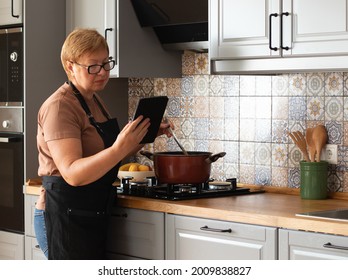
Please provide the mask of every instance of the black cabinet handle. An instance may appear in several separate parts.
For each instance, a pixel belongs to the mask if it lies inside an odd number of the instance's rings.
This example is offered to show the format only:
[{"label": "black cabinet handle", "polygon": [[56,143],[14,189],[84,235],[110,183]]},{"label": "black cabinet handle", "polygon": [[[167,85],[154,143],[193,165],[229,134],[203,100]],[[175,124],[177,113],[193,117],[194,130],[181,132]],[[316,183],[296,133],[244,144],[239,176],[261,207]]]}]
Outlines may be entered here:
[{"label": "black cabinet handle", "polygon": [[277,13],[273,13],[269,15],[269,48],[274,51],[277,51],[278,49],[278,47],[272,47],[272,17],[277,17],[280,15]]},{"label": "black cabinet handle", "polygon": [[14,5],[13,0],[11,0],[11,13],[12,17],[19,18],[19,15],[15,15],[14,12]]},{"label": "black cabinet handle", "polygon": [[230,233],[233,231],[230,229],[221,229],[209,228],[208,226],[204,226],[200,228],[200,230],[212,232],[218,232],[223,233],[227,232]]},{"label": "black cabinet handle", "polygon": [[342,246],[334,245],[329,242],[325,244],[322,246],[325,248],[335,249],[342,250],[348,250],[348,247],[344,246]]},{"label": "black cabinet handle", "polygon": [[36,249],[40,249],[40,247],[38,244],[36,245],[35,246]]},{"label": "black cabinet handle", "polygon": [[289,50],[290,48],[291,47],[285,46],[284,48],[283,43],[283,18],[284,16],[288,16],[291,14],[288,12],[284,12],[286,13],[281,13],[280,20],[280,35],[281,39],[280,48],[285,50]]},{"label": "black cabinet handle", "polygon": [[113,28],[106,28],[105,31],[105,37],[104,35],[106,42],[107,40],[107,34],[108,30],[109,32],[113,31]]}]

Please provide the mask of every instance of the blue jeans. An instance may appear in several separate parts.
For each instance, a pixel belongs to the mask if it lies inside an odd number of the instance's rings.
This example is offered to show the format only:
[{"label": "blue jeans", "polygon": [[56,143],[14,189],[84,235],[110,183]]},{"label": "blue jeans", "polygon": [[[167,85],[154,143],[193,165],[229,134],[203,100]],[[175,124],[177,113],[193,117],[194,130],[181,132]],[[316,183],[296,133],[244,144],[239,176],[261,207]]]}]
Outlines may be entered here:
[{"label": "blue jeans", "polygon": [[35,208],[34,217],[34,228],[37,241],[41,249],[47,258],[48,258],[48,249],[47,238],[45,222],[45,212],[44,210],[40,210]]}]

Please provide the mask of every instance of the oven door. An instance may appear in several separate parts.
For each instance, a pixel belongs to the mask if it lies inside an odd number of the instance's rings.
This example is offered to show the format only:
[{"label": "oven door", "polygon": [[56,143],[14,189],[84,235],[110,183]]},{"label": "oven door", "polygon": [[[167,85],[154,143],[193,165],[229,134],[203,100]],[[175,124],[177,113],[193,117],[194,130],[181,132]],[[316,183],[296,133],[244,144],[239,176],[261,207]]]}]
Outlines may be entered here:
[{"label": "oven door", "polygon": [[0,230],[4,230],[23,233],[24,231],[24,201],[23,186],[24,182],[23,139],[23,134],[15,133],[0,133]]}]

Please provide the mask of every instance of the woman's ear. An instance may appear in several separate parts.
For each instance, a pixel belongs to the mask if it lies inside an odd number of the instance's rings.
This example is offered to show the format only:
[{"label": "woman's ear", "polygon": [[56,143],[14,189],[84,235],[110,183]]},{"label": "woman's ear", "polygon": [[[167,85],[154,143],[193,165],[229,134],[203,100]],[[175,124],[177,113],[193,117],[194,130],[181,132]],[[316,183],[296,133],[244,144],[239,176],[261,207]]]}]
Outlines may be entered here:
[{"label": "woman's ear", "polygon": [[70,75],[73,76],[74,76],[74,72],[73,63],[74,62],[68,61],[66,63],[66,68]]}]

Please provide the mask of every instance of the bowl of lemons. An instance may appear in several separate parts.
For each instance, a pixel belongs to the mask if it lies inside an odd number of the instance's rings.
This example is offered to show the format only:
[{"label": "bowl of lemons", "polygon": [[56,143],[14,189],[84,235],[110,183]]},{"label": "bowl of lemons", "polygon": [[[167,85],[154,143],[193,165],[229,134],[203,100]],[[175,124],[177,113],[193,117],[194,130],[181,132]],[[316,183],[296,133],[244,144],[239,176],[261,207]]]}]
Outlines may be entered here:
[{"label": "bowl of lemons", "polygon": [[147,177],[153,177],[156,175],[155,174],[151,167],[147,165],[145,165],[138,163],[126,163],[119,168],[118,174],[118,178],[121,180],[125,177],[132,177],[131,181],[145,181]]}]

